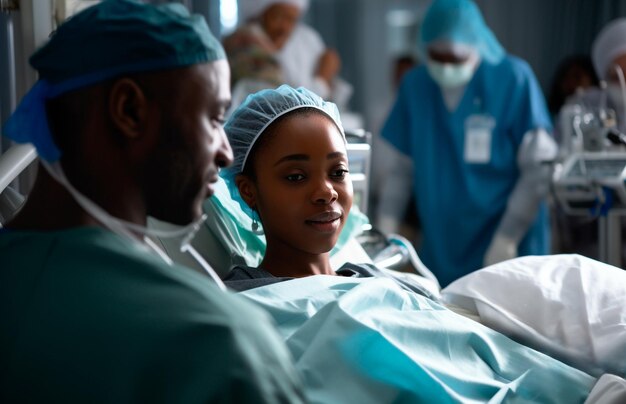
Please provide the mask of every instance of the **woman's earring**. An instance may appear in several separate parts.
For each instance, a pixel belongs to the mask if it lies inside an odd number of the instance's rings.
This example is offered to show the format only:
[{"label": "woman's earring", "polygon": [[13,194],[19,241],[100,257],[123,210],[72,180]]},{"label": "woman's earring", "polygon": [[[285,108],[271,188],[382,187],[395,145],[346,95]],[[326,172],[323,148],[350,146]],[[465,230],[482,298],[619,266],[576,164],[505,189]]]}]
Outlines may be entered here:
[{"label": "woman's earring", "polygon": [[252,218],[253,220],[251,228],[253,234],[259,235],[263,235],[264,233],[263,229],[259,227],[259,222],[257,219],[258,215],[256,211],[256,210],[253,209],[253,213]]}]

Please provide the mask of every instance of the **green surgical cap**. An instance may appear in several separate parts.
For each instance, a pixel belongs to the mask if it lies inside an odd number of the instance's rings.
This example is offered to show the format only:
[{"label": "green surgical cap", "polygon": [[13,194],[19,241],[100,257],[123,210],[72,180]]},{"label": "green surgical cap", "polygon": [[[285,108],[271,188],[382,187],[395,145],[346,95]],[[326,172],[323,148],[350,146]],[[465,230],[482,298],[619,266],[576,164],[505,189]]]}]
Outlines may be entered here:
[{"label": "green surgical cap", "polygon": [[130,0],[106,0],[74,16],[60,26],[45,45],[32,55],[29,62],[39,73],[39,77],[53,84],[79,78],[88,81],[96,82],[120,74],[180,67],[209,62],[225,58],[225,53],[220,43],[211,33],[203,17],[198,15],[190,15],[183,5],[176,3],[154,6]]},{"label": "green surgical cap", "polygon": [[34,145],[40,157],[50,162],[60,159],[60,151],[54,143],[48,125],[45,107],[46,100],[70,91],[89,86],[120,75],[177,68],[225,59],[225,53],[220,43],[211,33],[203,17],[189,14],[183,5],[175,3],[156,6],[131,0],[106,0],[75,15],[60,26],[51,36],[48,42],[31,56],[30,63],[39,73],[39,80],[25,96],[5,125],[3,134],[18,143],[30,143]]}]

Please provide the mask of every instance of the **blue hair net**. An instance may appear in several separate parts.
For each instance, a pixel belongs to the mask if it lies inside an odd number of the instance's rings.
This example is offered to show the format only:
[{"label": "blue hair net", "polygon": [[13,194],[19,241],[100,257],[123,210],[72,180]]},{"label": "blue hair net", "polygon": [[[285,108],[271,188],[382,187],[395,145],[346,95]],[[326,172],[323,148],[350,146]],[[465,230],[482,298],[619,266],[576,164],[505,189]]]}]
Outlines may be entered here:
[{"label": "blue hair net", "polygon": [[254,213],[242,199],[235,182],[235,177],[243,171],[251,150],[258,139],[275,120],[288,113],[301,108],[314,108],[331,118],[345,138],[344,130],[341,123],[338,109],[334,103],[325,101],[313,92],[302,87],[295,89],[287,85],[283,85],[275,89],[267,89],[248,96],[244,102],[235,110],[226,123],[224,127],[227,136],[233,150],[234,158],[233,164],[221,171],[221,176],[225,179],[232,197],[250,217],[254,217]]},{"label": "blue hair net", "polygon": [[181,67],[225,59],[225,53],[220,43],[211,33],[204,19],[197,15],[190,15],[184,6],[174,3],[155,6],[132,0],[106,0],[70,18],[55,31],[48,42],[31,56],[30,65],[39,72],[39,80],[24,98],[4,127],[4,135],[19,143],[32,143],[41,158],[53,162],[59,159],[61,153],[54,143],[49,129],[45,108],[46,100],[74,90],[125,74]]},{"label": "blue hair net", "polygon": [[477,5],[472,0],[434,0],[427,12],[423,21],[418,42],[418,48],[421,56],[425,61],[428,54],[427,50],[428,45],[436,41],[448,41],[468,45],[476,49],[482,58],[491,63],[498,63],[505,56],[505,51],[486,24]]}]

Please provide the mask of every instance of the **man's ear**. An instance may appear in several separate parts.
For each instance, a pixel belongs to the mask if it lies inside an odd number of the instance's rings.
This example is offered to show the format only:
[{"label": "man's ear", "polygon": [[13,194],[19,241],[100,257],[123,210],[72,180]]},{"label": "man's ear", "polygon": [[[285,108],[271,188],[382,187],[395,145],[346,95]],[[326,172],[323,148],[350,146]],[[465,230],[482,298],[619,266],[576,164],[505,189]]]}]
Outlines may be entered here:
[{"label": "man's ear", "polygon": [[246,175],[240,174],[235,177],[235,182],[238,188],[239,192],[243,199],[246,203],[252,210],[256,209],[257,201],[257,190],[255,185],[252,179]]},{"label": "man's ear", "polygon": [[123,78],[116,81],[111,88],[109,99],[109,112],[113,123],[118,130],[127,138],[136,138],[140,136],[145,125],[145,121],[148,115],[148,108],[146,96],[141,88],[136,82],[128,78]]}]

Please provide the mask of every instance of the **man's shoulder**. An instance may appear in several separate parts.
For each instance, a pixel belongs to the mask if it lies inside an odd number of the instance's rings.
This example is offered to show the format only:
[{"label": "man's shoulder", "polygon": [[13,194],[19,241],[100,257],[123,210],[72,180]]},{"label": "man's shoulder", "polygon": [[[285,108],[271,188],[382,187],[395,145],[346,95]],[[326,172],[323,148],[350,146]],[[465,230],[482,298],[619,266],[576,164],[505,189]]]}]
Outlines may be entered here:
[{"label": "man's shoulder", "polygon": [[[84,230],[48,233],[20,232],[0,235],[0,279],[7,312],[35,318],[44,310],[49,318],[72,322],[89,333],[109,329],[128,329],[128,335],[151,335],[154,341],[188,333],[209,338],[213,335],[231,335],[233,350],[239,344],[237,335],[272,335],[266,314],[242,298],[231,293],[220,291],[209,278],[183,266],[171,265],[132,242],[105,230]],[[28,301],[35,312],[24,313],[24,301]],[[196,345],[202,345],[202,338],[196,339]]]},{"label": "man's shoulder", "polygon": [[[161,400],[183,402],[186,393],[203,398],[194,401],[235,401],[240,396],[251,402],[256,396],[262,402],[278,401],[278,397],[299,398],[297,379],[292,377],[289,354],[273,328],[267,314],[241,297],[220,290],[206,277],[189,269],[168,264],[119,236],[96,230],[53,234],[29,234],[22,232],[0,235],[0,277],[1,327],[10,331],[1,337],[0,355],[12,352],[6,363],[18,383],[22,383],[20,370],[32,364],[45,369],[29,380],[29,384],[50,386],[42,394],[84,398],[95,392],[114,391],[116,397],[143,397],[146,402],[162,393]],[[81,385],[54,370],[68,365],[88,375]],[[28,253],[34,254],[42,246],[45,258],[28,261]],[[151,381],[145,388],[132,384],[129,378]],[[17,391],[10,389],[6,394],[10,396]],[[14,256],[7,262],[6,252]],[[160,385],[161,380],[169,380],[167,385]],[[56,354],[47,356],[47,350],[51,350]]]},{"label": "man's shoulder", "polygon": [[[85,298],[84,305],[97,304],[106,297],[113,308],[124,306],[129,309],[128,314],[133,313],[132,307],[148,307],[154,304],[169,307],[169,312],[199,310],[216,314],[220,313],[225,317],[236,317],[240,301],[221,292],[210,279],[189,268],[169,264],[142,244],[124,238],[104,229],[82,228],[53,232],[29,232],[13,231],[0,235],[0,265],[3,269],[0,277],[5,285],[13,283],[23,285],[37,281],[39,291],[59,285]],[[24,293],[35,293],[30,289]]]}]

